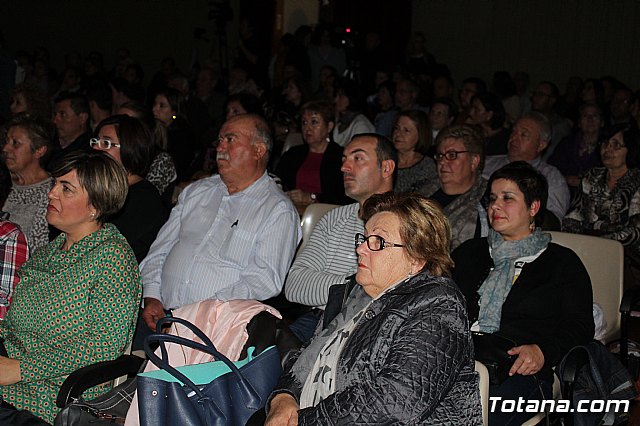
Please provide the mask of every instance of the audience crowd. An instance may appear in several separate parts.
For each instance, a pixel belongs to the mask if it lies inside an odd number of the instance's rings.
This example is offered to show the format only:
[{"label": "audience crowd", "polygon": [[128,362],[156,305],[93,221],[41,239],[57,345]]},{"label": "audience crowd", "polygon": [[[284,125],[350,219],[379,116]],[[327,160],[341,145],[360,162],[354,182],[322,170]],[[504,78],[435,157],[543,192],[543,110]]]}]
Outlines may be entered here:
[{"label": "audience crowd", "polygon": [[[4,360],[22,359],[12,367],[12,380],[0,381],[0,396],[7,402],[30,410],[51,423],[55,414],[51,402],[61,378],[91,361],[115,358],[133,333],[134,311],[140,302],[134,349],[167,311],[207,299],[257,299],[305,306],[303,314],[286,319],[302,345],[308,345],[315,333],[329,335],[318,326],[330,297],[329,287],[363,275],[360,260],[390,246],[381,236],[381,247],[371,248],[376,221],[363,214],[365,203],[372,195],[395,192],[401,201],[410,196],[448,218],[446,244],[457,264],[435,274],[454,277],[467,299],[469,314],[456,312],[463,327],[486,319],[492,331],[500,329],[501,312],[509,312],[504,283],[513,281],[513,267],[501,266],[503,275],[486,277],[492,249],[510,238],[499,222],[517,219],[526,253],[548,259],[559,248],[541,236],[540,229],[589,234],[620,241],[625,248],[625,286],[637,285],[640,271],[640,93],[612,76],[571,76],[563,93],[556,82],[544,80],[530,86],[527,72],[496,71],[491,81],[456,74],[427,51],[424,35],[413,33],[403,61],[394,65],[371,52],[369,44],[385,42],[373,32],[347,50],[332,25],[302,26],[293,34],[284,34],[270,61],[248,19],[242,22],[237,57],[227,71],[210,62],[181,71],[172,57],[165,57],[151,78],[126,48],[118,49],[117,62],[110,68],[100,52],[66,54],[64,70],[54,70],[46,48],[15,53],[15,77],[9,105],[0,105],[0,139],[2,147],[0,250],[19,254],[4,258],[0,288],[0,337],[5,338],[8,355],[0,357],[0,376]],[[69,357],[55,339],[35,339],[29,332],[31,313],[47,302],[28,289],[57,283],[52,263],[68,265],[68,274],[109,266],[80,263],[93,258],[92,247],[106,242],[123,251],[128,273],[105,276],[82,287],[82,297],[116,289],[128,298],[118,317],[124,332],[111,336],[101,329],[67,337],[116,346],[87,355],[75,354],[72,362],[57,361],[49,376],[42,373],[48,343],[58,348],[57,359]],[[78,187],[60,177],[94,162],[95,150],[105,152],[122,170],[119,208],[100,208],[89,193],[89,211],[63,211],[75,190],[92,191],[88,182],[81,181]],[[456,376],[465,389],[442,385],[448,399],[433,403],[435,419],[459,408],[475,383],[469,375],[470,359],[465,352]],[[463,300],[450,279],[424,278],[432,272],[410,245],[391,268],[407,265],[410,277],[440,282],[457,307]],[[322,399],[303,388],[305,376],[293,369],[303,403],[299,420],[317,421],[328,413],[309,409],[350,384],[314,384],[324,393]],[[550,370],[570,347],[555,345],[542,330],[531,350],[549,386]],[[309,205],[323,202],[338,207],[321,219],[303,250],[295,252],[301,238],[299,219]],[[544,190],[544,199],[528,199],[528,191],[514,187],[518,173],[530,174]],[[297,354],[310,372],[322,367],[314,364],[316,355],[327,365],[338,365],[316,339],[313,357]],[[588,278],[582,277],[580,313],[588,312],[591,300]],[[54,294],[60,312],[78,304],[65,292]],[[502,293],[499,297],[476,292],[485,279]],[[574,345],[592,337],[591,319],[587,318]],[[423,415],[421,405],[408,411],[394,406],[400,418]],[[567,274],[585,273],[575,254],[559,252],[576,264]],[[335,412],[354,413],[349,401],[336,398]],[[32,384],[47,379],[46,400],[40,400]],[[366,302],[377,299],[379,291],[366,291]],[[61,321],[89,321],[64,314]],[[470,412],[462,411],[469,424],[477,423]],[[519,211],[510,203],[521,195]],[[90,309],[112,309],[87,302]],[[517,357],[530,352],[520,349],[511,353]],[[270,299],[282,293],[288,301]],[[517,374],[534,374],[522,367]],[[70,229],[80,236],[72,241]],[[468,345],[465,332],[459,340]]]}]

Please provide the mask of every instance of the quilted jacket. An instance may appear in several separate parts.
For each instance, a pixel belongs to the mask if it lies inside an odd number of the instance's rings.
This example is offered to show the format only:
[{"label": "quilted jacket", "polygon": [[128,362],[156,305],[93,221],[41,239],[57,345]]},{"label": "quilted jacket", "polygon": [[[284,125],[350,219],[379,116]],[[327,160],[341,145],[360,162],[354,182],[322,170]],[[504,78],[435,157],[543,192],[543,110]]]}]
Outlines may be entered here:
[{"label": "quilted jacket", "polygon": [[[299,410],[299,425],[379,425],[383,424],[406,425],[438,424],[459,425],[482,425],[478,380],[474,368],[473,350],[463,297],[451,280],[422,273],[409,279],[383,295],[369,306],[349,337],[339,358],[336,376],[336,392],[315,406]],[[275,392],[287,392],[299,399],[303,384],[288,367]],[[290,368],[298,357],[299,352],[287,362]],[[351,292],[364,291],[357,284]]]}]

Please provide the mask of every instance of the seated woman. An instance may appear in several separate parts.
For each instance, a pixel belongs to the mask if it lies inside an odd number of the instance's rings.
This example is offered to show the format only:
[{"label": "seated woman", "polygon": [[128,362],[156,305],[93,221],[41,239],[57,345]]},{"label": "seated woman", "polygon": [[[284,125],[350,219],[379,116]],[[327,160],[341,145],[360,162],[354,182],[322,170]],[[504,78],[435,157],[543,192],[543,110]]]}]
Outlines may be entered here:
[{"label": "seated woman", "polygon": [[[124,203],[127,192],[127,180],[123,168],[109,156],[100,152],[69,153],[52,173],[56,180],[49,194],[47,221],[63,232],[56,239],[35,253],[21,268],[21,280],[17,287],[12,304],[4,321],[0,321],[0,334],[9,357],[0,357],[0,394],[3,400],[20,409],[27,409],[52,424],[56,412],[55,397],[66,376],[77,369],[93,363],[117,358],[130,342],[141,297],[141,283],[138,273],[138,265],[130,247],[114,225],[104,222],[108,217],[118,211]],[[99,389],[84,394],[89,399],[97,396]]]},{"label": "seated woman", "polygon": [[604,119],[601,108],[596,103],[586,103],[579,107],[579,113],[578,130],[561,141],[555,149],[548,161],[550,165],[555,166],[564,176],[574,199],[580,184],[581,177],[593,167],[598,167],[602,165],[598,145],[601,139],[601,133],[604,123]]},{"label": "seated woman", "polygon": [[635,283],[640,277],[640,212],[638,208],[640,203],[640,133],[635,125],[624,124],[612,127],[609,137],[600,146],[600,154],[604,167],[594,167],[582,178],[577,197],[562,223],[562,231],[594,235],[620,241],[625,249],[625,284]]},{"label": "seated woman", "polygon": [[482,136],[469,125],[453,125],[440,132],[436,140],[435,156],[438,179],[422,187],[418,192],[439,203],[449,220],[452,231],[451,244],[451,250],[456,248],[465,241],[477,237],[486,236],[488,232],[488,224],[486,218],[486,211],[481,202],[486,190],[486,181],[481,175],[484,164],[484,144]]},{"label": "seated woman", "polygon": [[7,142],[2,149],[3,159],[11,175],[13,184],[10,192],[3,206],[3,210],[10,214],[10,219],[19,226],[26,236],[29,247],[32,253],[49,242],[49,228],[45,217],[48,204],[47,194],[53,185],[53,181],[44,167],[51,155],[54,128],[48,119],[27,114],[19,114],[7,122]]},{"label": "seated woman", "polygon": [[360,133],[370,133],[375,131],[374,126],[365,115],[361,113],[361,102],[358,91],[358,85],[352,80],[345,77],[335,80],[334,89],[335,93],[334,104],[336,120],[336,125],[333,130],[333,140],[341,146],[345,146],[351,139],[353,135]]},{"label": "seated woman", "polygon": [[395,192],[415,192],[420,188],[437,180],[436,166],[432,158],[426,155],[431,147],[432,137],[428,116],[423,111],[415,110],[398,112],[391,139],[398,152],[398,170],[394,188]]},{"label": "seated woman", "polygon": [[154,119],[149,109],[142,104],[133,101],[129,101],[121,105],[117,110],[117,114],[122,114],[139,119],[149,128],[152,134],[152,143],[155,152],[153,156],[152,162],[145,178],[154,185],[164,200],[171,199],[177,175],[175,164],[171,156],[166,152],[167,142],[167,132],[163,125],[158,121]]},{"label": "seated woman", "polygon": [[485,138],[485,155],[489,156],[507,154],[507,148],[510,135],[510,130],[504,127],[506,116],[507,118],[503,103],[499,97],[492,93],[485,92],[476,95],[472,98],[471,107],[467,121],[466,123],[479,126]]},{"label": "seated woman", "polygon": [[[546,178],[528,164],[518,161],[507,165],[493,173],[489,181],[490,188],[489,221],[492,227],[488,237],[466,241],[452,253],[455,266],[453,277],[465,296],[472,330],[487,333],[494,333],[512,340],[517,344],[507,352],[516,358],[509,372],[509,377],[500,384],[490,386],[489,396],[515,400],[519,397],[529,400],[550,399],[553,376],[552,369],[572,347],[585,344],[593,338],[592,293],[589,275],[578,256],[571,250],[551,242],[551,237],[538,227],[543,221],[540,212],[545,211],[548,190]],[[489,412],[490,425],[519,424],[531,417],[532,413],[512,413]]]},{"label": "seated woman", "polygon": [[293,147],[283,154],[275,173],[282,181],[283,186],[299,212],[303,212],[308,205],[317,202],[336,204],[347,204],[350,199],[345,196],[341,169],[343,148],[331,140],[331,133],[334,127],[334,119],[332,106],[323,100],[306,103],[301,109],[301,120],[302,132],[305,144]]},{"label": "seated woman", "polygon": [[447,277],[453,264],[449,255],[449,225],[444,215],[434,203],[419,195],[387,193],[373,196],[365,202],[362,211],[365,222],[365,235],[356,233],[357,273],[342,294],[332,291],[323,322],[325,329],[317,331],[309,346],[293,355],[271,400],[266,425],[296,424],[305,425],[334,424],[449,424],[482,425],[478,383],[474,368],[473,352],[464,301],[453,282]]},{"label": "seated woman", "polygon": [[111,221],[127,240],[133,250],[138,262],[142,261],[147,254],[150,246],[155,239],[159,230],[168,218],[168,213],[155,187],[144,178],[148,171],[153,150],[150,133],[140,120],[126,115],[116,115],[108,118],[99,123],[95,130],[96,137],[91,139],[91,146],[95,149],[104,151],[124,167],[127,174],[128,194],[124,205],[121,210],[112,217]]},{"label": "seated woman", "polygon": [[167,132],[167,151],[174,161],[177,173],[177,183],[185,183],[189,181],[193,172],[194,162],[197,152],[196,137],[186,118],[185,111],[185,98],[177,89],[167,88],[160,91],[156,96],[152,110],[154,118],[164,126]]}]

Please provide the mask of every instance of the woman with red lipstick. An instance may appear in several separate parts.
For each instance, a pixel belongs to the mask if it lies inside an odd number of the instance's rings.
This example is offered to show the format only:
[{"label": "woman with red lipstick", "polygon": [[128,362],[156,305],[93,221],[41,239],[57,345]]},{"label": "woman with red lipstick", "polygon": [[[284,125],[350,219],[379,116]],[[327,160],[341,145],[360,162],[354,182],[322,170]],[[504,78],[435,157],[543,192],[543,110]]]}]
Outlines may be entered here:
[{"label": "woman with red lipstick", "polygon": [[275,173],[282,181],[284,187],[298,211],[302,213],[307,206],[315,202],[320,202],[332,204],[346,204],[351,200],[345,196],[342,173],[340,170],[342,158],[342,147],[331,140],[331,133],[335,124],[333,109],[329,103],[322,101],[313,101],[301,106],[301,123],[302,133],[305,144],[293,147],[282,155]]},{"label": "woman with red lipstick", "polygon": [[594,235],[619,241],[623,244],[625,251],[625,284],[635,283],[640,277],[640,169],[640,133],[635,125],[626,124],[616,126],[609,132],[610,136],[600,144],[600,154],[603,166],[593,168],[582,178],[577,198],[563,221],[563,231]]},{"label": "woman with red lipstick", "polygon": [[[513,347],[506,352],[515,358],[505,381],[490,386],[490,396],[516,400],[520,397],[529,400],[551,399],[552,369],[572,347],[585,344],[593,338],[592,294],[589,276],[578,256],[571,250],[551,242],[551,237],[539,228],[543,220],[548,190],[546,179],[526,162],[519,161],[507,165],[493,173],[489,180],[490,198],[488,211],[491,228],[488,237],[470,240],[459,246],[452,254],[455,265],[453,277],[465,296],[472,331],[498,335],[513,341]],[[489,412],[490,425],[520,424],[530,417],[531,413],[511,413]]]},{"label": "woman with red lipstick", "polygon": [[[57,411],[55,400],[60,387],[67,376],[79,368],[98,362],[116,359],[130,342],[141,297],[141,283],[134,254],[124,238],[113,224],[106,223],[106,219],[122,207],[127,193],[127,181],[123,168],[110,157],[102,152],[91,151],[72,153],[61,159],[53,173],[55,183],[49,194],[49,204],[46,215],[48,222],[62,232],[56,239],[36,252],[20,269],[20,280],[7,316],[0,323],[0,334],[8,356],[0,356],[0,395],[3,401],[20,409],[26,409],[52,424]],[[97,397],[102,392],[93,390],[88,398]]]},{"label": "woman with red lipstick", "polygon": [[438,424],[482,425],[482,420],[469,326],[462,296],[448,275],[453,265],[449,253],[449,226],[446,218],[436,204],[417,194],[397,194],[389,193],[371,196],[361,209],[365,227],[364,234],[355,234],[358,268],[354,280],[331,288],[321,327],[305,349],[293,355],[270,402],[266,425],[390,424],[399,425]]}]

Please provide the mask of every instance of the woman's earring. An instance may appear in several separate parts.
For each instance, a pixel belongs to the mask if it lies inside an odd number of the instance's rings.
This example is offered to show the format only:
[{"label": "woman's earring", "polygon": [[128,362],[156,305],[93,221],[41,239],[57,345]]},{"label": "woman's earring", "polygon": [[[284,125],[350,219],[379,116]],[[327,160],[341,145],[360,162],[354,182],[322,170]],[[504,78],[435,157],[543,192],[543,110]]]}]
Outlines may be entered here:
[{"label": "woman's earring", "polygon": [[328,144],[331,140],[329,136],[328,135],[325,139]]}]

